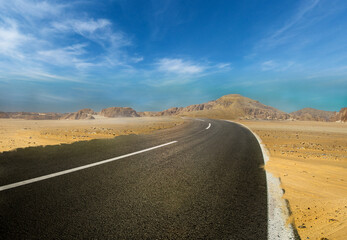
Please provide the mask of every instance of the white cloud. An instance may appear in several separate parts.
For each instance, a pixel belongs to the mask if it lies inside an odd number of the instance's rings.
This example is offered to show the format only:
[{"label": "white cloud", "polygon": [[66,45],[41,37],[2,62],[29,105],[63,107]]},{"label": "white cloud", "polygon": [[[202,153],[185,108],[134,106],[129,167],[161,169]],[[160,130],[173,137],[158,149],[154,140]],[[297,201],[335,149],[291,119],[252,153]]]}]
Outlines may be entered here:
[{"label": "white cloud", "polygon": [[162,72],[172,73],[181,74],[197,74],[203,72],[206,68],[201,65],[180,59],[163,58],[159,60],[156,64],[157,64],[157,70],[161,71]]},{"label": "white cloud", "polygon": [[24,57],[19,48],[25,44],[30,38],[19,31],[16,22],[12,20],[8,19],[4,19],[3,23],[0,23],[0,54],[13,57],[18,59],[19,58],[20,59],[25,58]]},{"label": "white cloud", "polygon": [[264,71],[271,71],[269,70],[278,71],[284,71],[292,67],[295,63],[293,61],[285,62],[285,63],[272,60],[268,60],[261,63],[261,70]]},{"label": "white cloud", "polygon": [[179,58],[163,58],[156,61],[153,69],[149,71],[142,71],[143,77],[145,80],[142,82],[145,84],[154,87],[164,87],[178,85],[185,85],[189,83],[194,82],[208,75],[211,75],[216,73],[228,71],[232,69],[230,63],[213,63],[205,61],[201,62],[187,60]]},{"label": "white cloud", "polygon": [[32,78],[38,78],[42,80],[51,81],[58,80],[65,81],[78,82],[82,82],[80,81],[70,77],[66,77],[53,74],[48,73],[41,71],[33,71],[26,73]]},{"label": "white cloud", "polygon": [[215,66],[219,69],[223,69],[230,70],[231,68],[231,64],[229,63],[220,63]]},{"label": "white cloud", "polygon": [[110,21],[106,19],[99,19],[95,21],[94,19],[87,21],[76,21],[73,23],[73,27],[76,32],[80,32],[81,34],[86,33],[92,33],[99,29],[103,29],[106,27],[111,25]]},{"label": "white cloud", "polygon": [[98,58],[100,62],[91,64],[88,60],[88,63],[82,63],[75,65],[80,67],[85,68],[93,66],[100,66],[104,65],[111,66],[127,66],[131,63],[135,63],[144,60],[138,57],[134,58],[128,55],[128,54],[123,48],[127,46],[131,45],[131,41],[122,31],[118,30],[117,31],[112,28],[112,24],[109,20],[105,19],[78,19],[72,18],[66,20],[52,23],[51,28],[47,31],[54,31],[57,35],[66,34],[77,34],[85,38],[85,41],[91,41],[98,44],[102,47],[102,51],[100,51],[95,55],[95,59]]},{"label": "white cloud", "polygon": [[271,60],[267,61],[266,61],[261,64],[261,67],[263,71],[265,71],[272,70],[278,66],[278,65],[275,61]]},{"label": "white cloud", "polygon": [[71,18],[66,20],[60,21],[56,21],[51,24],[51,28],[47,31],[54,31],[59,34],[63,33],[64,34],[74,33],[79,35],[91,41],[95,42],[106,49],[112,49],[112,50],[126,46],[131,45],[131,42],[126,35],[120,30],[116,31],[112,28],[112,24],[109,20],[105,19],[79,19]]},{"label": "white cloud", "polygon": [[6,68],[4,71],[0,70],[0,82],[14,81],[12,80],[27,82],[70,82],[83,83],[87,83],[80,74],[76,75],[77,74],[66,74],[66,76],[53,73],[43,68],[31,66],[30,67],[18,65],[16,65],[11,68],[1,65]]},{"label": "white cloud", "polygon": [[264,38],[256,45],[256,49],[259,50],[265,48],[274,48],[280,45],[293,41],[293,38],[301,33],[305,29],[330,14],[328,11],[323,13],[313,15],[313,13],[319,4],[321,0],[309,0],[301,2],[296,11],[281,27],[274,31]]},{"label": "white cloud", "polygon": [[305,1],[305,5],[301,6],[300,7],[295,15],[281,28],[276,31],[271,37],[271,38],[275,38],[277,37],[292,27],[303,19],[305,15],[315,8],[320,1],[321,0],[312,0],[308,1]]},{"label": "white cloud", "polygon": [[[143,57],[136,55],[132,57],[124,47],[131,45],[130,39],[121,30],[115,29],[110,20],[102,18],[94,18],[90,17],[86,14],[80,14],[80,12],[76,7],[77,3],[61,4],[57,2],[35,0],[0,0],[0,46],[1,68],[7,69],[7,73],[15,73],[19,66],[26,72],[30,72],[35,69],[39,68],[47,72],[51,70],[52,65],[67,68],[66,71],[70,71],[73,67],[81,73],[86,74],[96,67],[103,67],[123,69],[130,69],[132,64],[142,61]],[[83,36],[74,39],[74,43],[71,43],[71,37],[76,35]],[[94,43],[99,45],[96,52]],[[54,79],[58,81],[59,77]]]},{"label": "white cloud", "polygon": [[96,19],[98,20],[90,19],[85,20],[77,19],[68,19],[68,20],[61,22],[53,22],[52,24],[53,28],[59,31],[73,31],[81,35],[91,34],[98,30],[102,30],[111,25],[110,21],[106,19]]},{"label": "white cloud", "polygon": [[56,4],[51,2],[45,1],[20,0],[0,0],[0,9],[8,13],[14,13],[19,14],[21,17],[28,18],[32,17],[37,18],[41,18],[50,17],[60,14],[67,5],[60,4]]},{"label": "white cloud", "polygon": [[57,103],[64,102],[71,102],[73,99],[69,97],[54,95],[56,94],[45,93],[41,93],[37,95],[36,98],[43,102],[59,102]]},{"label": "white cloud", "polygon": [[[308,75],[306,78],[309,79],[319,78],[326,77],[339,77],[343,76],[344,78],[347,74],[347,65],[340,65],[342,66],[338,66],[324,69],[324,68],[315,69],[313,74]],[[346,82],[345,78],[343,80]]]},{"label": "white cloud", "polygon": [[47,50],[39,51],[38,54],[39,59],[50,63],[54,65],[67,65],[76,64],[84,62],[80,56],[86,53],[86,51],[84,48],[88,45],[84,44],[78,44],[74,45],[62,48],[59,48],[51,50]]},{"label": "white cloud", "polygon": [[131,61],[135,63],[136,63],[140,62],[144,60],[144,57],[140,56],[142,57],[135,57],[131,58]]}]

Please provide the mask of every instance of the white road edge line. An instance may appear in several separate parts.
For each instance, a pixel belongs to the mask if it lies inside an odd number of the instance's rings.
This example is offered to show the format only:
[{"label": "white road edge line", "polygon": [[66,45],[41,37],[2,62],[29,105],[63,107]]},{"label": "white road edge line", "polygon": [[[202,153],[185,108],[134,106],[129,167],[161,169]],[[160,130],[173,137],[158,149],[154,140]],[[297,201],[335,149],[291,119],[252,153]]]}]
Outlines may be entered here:
[{"label": "white road edge line", "polygon": [[0,191],[2,191],[13,188],[40,181],[41,181],[63,175],[78,171],[89,168],[104,164],[121,159],[135,155],[149,151],[169,145],[175,143],[177,143],[177,141],[174,141],[156,146],[138,151],[120,156],[105,160],[104,160],[90,164],[58,172],[38,177],[18,182],[2,186],[0,186]]},{"label": "white road edge line", "polygon": [[208,129],[211,127],[211,123],[209,123],[208,127],[205,128]]},{"label": "white road edge line", "polygon": [[[280,181],[278,177],[274,177],[270,172],[266,171],[267,187],[267,192],[268,200],[267,198],[268,208],[268,239],[271,240],[275,239],[288,240],[294,240],[295,238],[294,232],[293,228],[291,224],[287,224],[286,222],[289,217],[289,212],[285,201],[283,198],[283,192],[280,186]],[[267,149],[262,142],[261,138],[256,134],[248,127],[243,124],[235,122],[228,120],[224,120],[226,121],[238,124],[249,130],[256,138],[261,148],[265,165],[268,162],[269,158]]]}]

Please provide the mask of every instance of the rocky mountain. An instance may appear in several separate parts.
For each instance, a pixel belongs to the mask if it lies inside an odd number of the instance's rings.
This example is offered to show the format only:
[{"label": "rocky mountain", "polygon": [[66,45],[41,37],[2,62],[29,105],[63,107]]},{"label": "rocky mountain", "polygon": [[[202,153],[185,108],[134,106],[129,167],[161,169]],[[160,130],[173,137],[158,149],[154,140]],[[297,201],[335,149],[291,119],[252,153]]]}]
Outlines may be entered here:
[{"label": "rocky mountain", "polygon": [[342,108],[339,113],[340,116],[339,117],[341,121],[346,122],[347,122],[347,108]]},{"label": "rocky mountain", "polygon": [[159,116],[159,112],[143,111],[145,112],[137,112],[137,114],[141,117],[150,117]]},{"label": "rocky mountain", "polygon": [[91,109],[82,109],[77,112],[73,113],[47,113],[27,112],[0,112],[0,118],[22,119],[29,120],[53,120],[68,119],[72,120],[72,119],[76,120],[83,119],[94,119],[93,114],[97,114]]},{"label": "rocky mountain", "polygon": [[[70,113],[46,113],[24,112],[0,112],[0,118],[24,119],[29,120],[74,120],[91,119],[95,119],[94,116],[99,115],[106,117],[112,118],[121,117],[140,117],[140,115],[133,109],[129,107],[109,107],[111,108],[102,109],[100,113],[96,113],[96,112],[89,108],[82,109],[76,112]],[[156,114],[149,112],[145,112],[142,116],[152,116]]]},{"label": "rocky mountain", "polygon": [[126,117],[142,117],[165,116],[179,116],[200,117],[224,119],[249,119],[272,120],[284,120],[288,119],[318,121],[342,121],[347,122],[347,108],[342,108],[340,112],[335,112],[319,110],[311,108],[305,108],[295,112],[288,114],[270,106],[265,105],[255,100],[236,94],[224,95],[219,99],[200,104],[191,105],[186,107],[174,107],[158,112],[152,112],[148,111],[142,112],[137,112],[133,109],[129,107],[112,107],[103,109],[98,113],[94,112],[91,108],[82,109],[74,113],[44,113],[22,112],[0,112],[0,118],[15,118],[35,120],[62,119],[76,120],[85,119],[93,119],[97,115],[109,118]]},{"label": "rocky mountain", "polygon": [[129,107],[109,107],[111,108],[102,109],[99,114],[100,115],[106,117],[112,118],[121,117],[140,117],[140,115],[133,109]]},{"label": "rocky mountain", "polygon": [[267,119],[280,120],[289,119],[290,115],[277,109],[263,104],[258,101],[242,96],[238,94],[229,94],[231,95],[226,95],[216,100],[205,103],[192,105],[186,107],[182,107],[178,108],[176,107],[165,110],[157,114],[163,116],[177,115],[181,116],[202,117],[214,118],[245,119]]},{"label": "rocky mountain", "polygon": [[335,112],[329,111],[320,110],[312,108],[306,108],[290,113],[293,118],[294,119],[304,121],[330,121],[335,114]]},{"label": "rocky mountain", "polygon": [[335,115],[329,120],[333,121],[336,121],[347,122],[347,107],[345,108],[341,108],[341,110],[339,112],[335,113]]},{"label": "rocky mountain", "polygon": [[36,120],[57,120],[61,118],[64,114],[58,113],[45,113],[27,112],[1,112],[0,114],[0,118],[8,118],[17,119]]},{"label": "rocky mountain", "polygon": [[9,114],[5,112],[0,112],[0,118],[10,118]]},{"label": "rocky mountain", "polygon": [[60,119],[73,120],[90,119],[96,119],[92,116],[96,114],[93,110],[89,108],[84,108],[86,109],[82,109],[77,112],[73,113],[66,114]]}]

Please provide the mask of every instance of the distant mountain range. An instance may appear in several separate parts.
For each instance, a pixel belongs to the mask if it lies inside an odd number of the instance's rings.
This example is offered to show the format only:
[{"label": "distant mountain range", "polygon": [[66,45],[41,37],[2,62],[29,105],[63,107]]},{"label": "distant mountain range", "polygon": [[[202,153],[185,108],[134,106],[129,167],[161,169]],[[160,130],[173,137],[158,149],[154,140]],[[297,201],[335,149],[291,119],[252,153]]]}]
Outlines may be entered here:
[{"label": "distant mountain range", "polygon": [[330,111],[319,110],[311,108],[306,108],[290,113],[292,117],[298,120],[309,121],[329,121],[335,116],[336,112]]},{"label": "distant mountain range", "polygon": [[175,107],[159,112],[137,112],[133,109],[129,107],[112,107],[103,109],[98,113],[89,108],[80,110],[74,113],[45,113],[23,112],[0,112],[0,118],[12,118],[38,120],[61,119],[71,120],[88,119],[93,119],[97,116],[101,116],[110,118],[123,117],[140,117],[163,116],[182,116],[223,119],[247,119],[270,120],[275,120],[330,121],[347,121],[347,108],[342,108],[340,112],[335,112],[319,110],[311,108],[305,108],[288,114],[273,107],[265,105],[255,100],[236,94],[229,94],[231,95],[226,95],[216,100],[205,103],[192,105],[185,107]]},{"label": "distant mountain range", "polygon": [[[242,119],[266,119],[271,120],[275,119],[282,120],[289,119],[290,115],[277,109],[263,104],[258,101],[250,99],[242,96],[238,94],[229,94],[231,95],[226,95],[216,100],[205,103],[187,106],[178,108],[176,107],[165,110],[161,112],[156,112],[151,115],[158,116],[169,116],[174,115],[181,116],[200,117],[213,118]],[[143,115],[142,112],[138,114]]]}]

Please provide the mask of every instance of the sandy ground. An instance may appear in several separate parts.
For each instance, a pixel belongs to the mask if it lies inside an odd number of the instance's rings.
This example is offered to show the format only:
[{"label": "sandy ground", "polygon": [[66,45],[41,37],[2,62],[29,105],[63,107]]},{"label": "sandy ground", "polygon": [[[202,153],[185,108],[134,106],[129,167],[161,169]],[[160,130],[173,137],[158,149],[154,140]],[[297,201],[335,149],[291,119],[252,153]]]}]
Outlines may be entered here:
[{"label": "sandy ground", "polygon": [[270,153],[270,161],[265,165],[266,170],[281,178],[282,183],[282,187],[285,191],[284,197],[289,200],[292,216],[288,221],[293,221],[302,239],[346,239],[347,233],[347,123],[335,123],[287,121],[241,121],[260,136]]},{"label": "sandy ground", "polygon": [[[294,222],[302,239],[346,239],[347,233],[347,124],[339,123],[272,121],[241,121],[260,136],[270,153],[270,160],[266,166],[266,170],[281,178],[282,186],[285,190],[284,197],[289,200],[292,216],[289,220]],[[166,117],[150,118],[99,118],[95,120],[36,120],[0,119],[0,152],[31,146],[49,145],[101,138],[111,138],[115,136],[129,134],[149,133],[155,130],[172,127],[183,123],[183,119]]]},{"label": "sandy ground", "polygon": [[183,123],[182,118],[156,117],[149,118],[145,117],[140,118],[98,118],[94,120],[33,120],[11,119],[0,119],[0,152],[12,150],[18,148],[22,148],[31,146],[48,145],[53,145],[63,143],[71,143],[76,141],[87,140],[102,138],[110,138],[121,135],[134,134],[145,134],[158,130],[175,126]]}]

